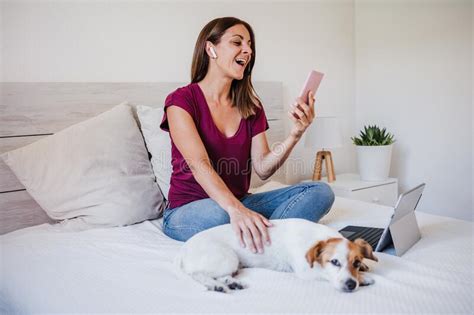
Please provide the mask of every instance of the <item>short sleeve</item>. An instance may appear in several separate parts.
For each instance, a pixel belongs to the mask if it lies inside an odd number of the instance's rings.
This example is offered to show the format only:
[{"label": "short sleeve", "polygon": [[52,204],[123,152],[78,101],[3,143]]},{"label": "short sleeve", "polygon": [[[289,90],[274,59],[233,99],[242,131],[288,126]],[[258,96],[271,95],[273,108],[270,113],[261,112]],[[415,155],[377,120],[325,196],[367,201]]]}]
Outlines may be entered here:
[{"label": "short sleeve", "polygon": [[180,88],[168,95],[165,101],[164,112],[160,127],[163,130],[169,132],[169,126],[167,116],[167,109],[172,105],[177,106],[183,109],[191,115],[191,116],[197,125],[197,116],[195,104],[192,94],[187,87],[182,87],[184,88]]},{"label": "short sleeve", "polygon": [[252,117],[251,128],[251,137],[253,137],[269,129],[269,125],[262,105],[261,107],[256,109],[256,115]]}]

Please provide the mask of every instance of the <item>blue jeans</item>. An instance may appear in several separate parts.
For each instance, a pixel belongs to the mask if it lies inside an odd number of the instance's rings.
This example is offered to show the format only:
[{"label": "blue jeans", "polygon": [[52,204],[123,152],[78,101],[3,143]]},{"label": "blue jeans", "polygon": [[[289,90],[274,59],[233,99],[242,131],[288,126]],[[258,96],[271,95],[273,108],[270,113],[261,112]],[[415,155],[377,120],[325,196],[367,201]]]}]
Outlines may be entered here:
[{"label": "blue jeans", "polygon": [[[271,191],[247,195],[240,200],[244,206],[260,214],[269,219],[302,218],[315,222],[319,221],[322,217],[328,213],[335,199],[334,194],[330,186],[322,182],[307,182]],[[185,241],[197,233],[216,226],[230,223],[230,218],[227,212],[214,201],[209,198],[207,198],[189,203],[173,209],[168,209],[164,210],[163,229],[165,234],[173,239],[181,241]]]}]

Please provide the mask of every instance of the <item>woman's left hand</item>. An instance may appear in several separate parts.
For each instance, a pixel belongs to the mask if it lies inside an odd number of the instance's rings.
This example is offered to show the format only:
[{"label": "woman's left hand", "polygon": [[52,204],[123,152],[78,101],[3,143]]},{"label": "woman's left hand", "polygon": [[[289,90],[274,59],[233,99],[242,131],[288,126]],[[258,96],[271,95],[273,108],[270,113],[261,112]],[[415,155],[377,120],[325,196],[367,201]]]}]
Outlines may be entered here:
[{"label": "woman's left hand", "polygon": [[302,135],[310,124],[312,123],[315,117],[315,113],[314,106],[315,100],[312,92],[310,91],[308,94],[309,105],[305,103],[300,97],[298,97],[288,113],[288,115],[293,122],[293,127],[292,127],[290,135],[296,139],[300,139]]}]

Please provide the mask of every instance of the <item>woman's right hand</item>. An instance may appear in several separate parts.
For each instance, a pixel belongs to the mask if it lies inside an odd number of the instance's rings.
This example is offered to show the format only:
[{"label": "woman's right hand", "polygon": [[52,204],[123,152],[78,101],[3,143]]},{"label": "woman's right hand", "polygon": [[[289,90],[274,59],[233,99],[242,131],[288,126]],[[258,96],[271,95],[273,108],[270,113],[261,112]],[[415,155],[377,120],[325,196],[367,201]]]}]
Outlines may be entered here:
[{"label": "woman's right hand", "polygon": [[264,243],[269,246],[271,242],[267,228],[272,226],[272,223],[262,215],[247,208],[240,204],[240,206],[233,208],[229,211],[230,221],[232,227],[242,247],[247,247],[254,253],[263,253]]}]

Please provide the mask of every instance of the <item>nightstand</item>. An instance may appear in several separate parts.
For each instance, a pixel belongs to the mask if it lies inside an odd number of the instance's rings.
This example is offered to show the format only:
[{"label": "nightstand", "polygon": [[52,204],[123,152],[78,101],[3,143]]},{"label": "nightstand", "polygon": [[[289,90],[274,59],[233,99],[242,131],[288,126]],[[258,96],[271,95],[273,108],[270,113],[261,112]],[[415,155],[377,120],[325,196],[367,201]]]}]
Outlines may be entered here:
[{"label": "nightstand", "polygon": [[[385,205],[394,207],[398,199],[398,180],[395,178],[389,178],[383,181],[364,181],[360,180],[360,176],[357,174],[349,174],[340,174],[336,175],[336,181],[329,183],[335,194],[337,196]],[[327,183],[327,178],[322,178],[323,181]]]}]

